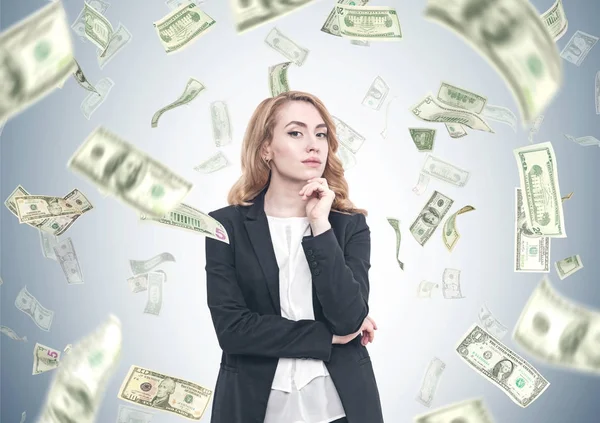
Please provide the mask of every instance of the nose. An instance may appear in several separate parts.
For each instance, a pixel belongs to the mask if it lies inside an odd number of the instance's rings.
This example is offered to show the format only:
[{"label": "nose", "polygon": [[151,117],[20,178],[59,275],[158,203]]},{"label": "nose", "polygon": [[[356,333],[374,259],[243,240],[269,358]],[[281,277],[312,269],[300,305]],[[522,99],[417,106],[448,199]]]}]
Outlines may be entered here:
[{"label": "nose", "polygon": [[307,151],[314,151],[318,152],[318,147],[317,149],[318,143],[318,139],[315,134],[311,134],[308,138],[307,136],[308,141],[307,142]]}]

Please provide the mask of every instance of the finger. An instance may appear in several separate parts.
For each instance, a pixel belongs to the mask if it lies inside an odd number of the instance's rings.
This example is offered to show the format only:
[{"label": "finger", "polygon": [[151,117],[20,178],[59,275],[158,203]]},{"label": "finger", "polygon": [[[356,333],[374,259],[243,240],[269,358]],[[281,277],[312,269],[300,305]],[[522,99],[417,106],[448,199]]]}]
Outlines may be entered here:
[{"label": "finger", "polygon": [[368,317],[372,324],[373,324],[374,328],[374,329],[378,329],[376,322],[372,319],[374,318]]}]

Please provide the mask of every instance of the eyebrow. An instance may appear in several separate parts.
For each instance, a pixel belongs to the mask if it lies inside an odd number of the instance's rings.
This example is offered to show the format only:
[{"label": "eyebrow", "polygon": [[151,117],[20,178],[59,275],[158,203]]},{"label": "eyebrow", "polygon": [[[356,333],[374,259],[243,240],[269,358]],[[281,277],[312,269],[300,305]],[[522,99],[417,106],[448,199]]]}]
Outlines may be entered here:
[{"label": "eyebrow", "polygon": [[[308,126],[304,123],[299,121],[292,121],[288,123],[284,128],[293,124],[306,128]],[[320,123],[322,124],[318,124],[315,128],[319,128],[324,127],[322,128],[327,128],[327,125],[324,123]]]}]

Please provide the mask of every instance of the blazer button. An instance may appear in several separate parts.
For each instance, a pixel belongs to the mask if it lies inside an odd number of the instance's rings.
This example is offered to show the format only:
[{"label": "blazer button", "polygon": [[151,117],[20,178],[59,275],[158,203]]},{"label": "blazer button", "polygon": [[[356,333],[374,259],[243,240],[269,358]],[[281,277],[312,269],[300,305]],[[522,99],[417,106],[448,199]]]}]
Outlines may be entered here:
[{"label": "blazer button", "polygon": [[309,256],[312,256],[313,255],[313,251],[312,249],[308,249],[307,252]]},{"label": "blazer button", "polygon": [[317,276],[320,274],[320,269],[317,269],[314,271],[314,275]]},{"label": "blazer button", "polygon": [[312,268],[313,268],[317,267],[317,263],[314,261],[313,260],[310,264]]}]

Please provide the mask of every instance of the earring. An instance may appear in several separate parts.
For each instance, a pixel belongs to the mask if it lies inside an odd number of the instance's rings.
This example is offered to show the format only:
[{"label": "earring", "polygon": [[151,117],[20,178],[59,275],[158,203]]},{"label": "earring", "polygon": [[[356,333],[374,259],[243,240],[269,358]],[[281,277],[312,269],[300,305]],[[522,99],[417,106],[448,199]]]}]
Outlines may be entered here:
[{"label": "earring", "polygon": [[269,169],[271,169],[270,163],[271,159],[266,157],[263,157],[263,160],[266,164]]}]

